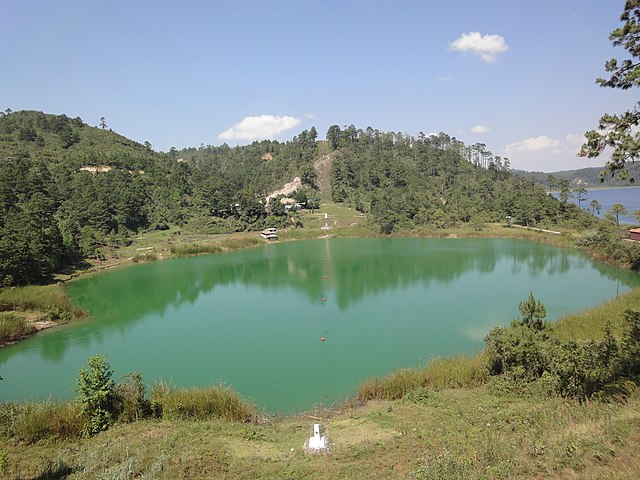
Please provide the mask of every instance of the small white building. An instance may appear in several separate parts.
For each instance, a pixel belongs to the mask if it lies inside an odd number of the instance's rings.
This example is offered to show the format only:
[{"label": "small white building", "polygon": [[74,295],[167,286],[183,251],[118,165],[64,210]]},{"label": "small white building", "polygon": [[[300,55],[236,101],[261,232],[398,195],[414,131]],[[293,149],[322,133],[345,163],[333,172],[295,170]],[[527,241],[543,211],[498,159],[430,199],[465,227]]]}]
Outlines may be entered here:
[{"label": "small white building", "polygon": [[268,240],[277,240],[277,232],[276,228],[271,227],[264,230],[260,233],[261,237]]}]

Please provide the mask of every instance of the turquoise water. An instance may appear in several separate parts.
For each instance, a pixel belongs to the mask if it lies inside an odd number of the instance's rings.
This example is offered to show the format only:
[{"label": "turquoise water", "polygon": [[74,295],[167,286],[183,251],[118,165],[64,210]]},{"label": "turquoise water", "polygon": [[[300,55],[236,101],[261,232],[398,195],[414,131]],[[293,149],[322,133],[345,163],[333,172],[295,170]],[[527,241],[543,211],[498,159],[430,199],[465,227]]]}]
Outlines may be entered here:
[{"label": "turquoise water", "polygon": [[272,244],[251,250],[138,265],[85,278],[67,285],[68,292],[77,303],[91,312],[91,318],[43,332],[21,343],[0,349],[0,400],[74,397],[73,382],[89,356],[104,352],[118,376],[139,370],[148,385],[160,380],[179,386],[203,386],[221,382],[229,385],[262,408],[274,412],[294,412],[344,399],[355,392],[362,380],[391,372],[397,368],[423,365],[430,357],[477,352],[491,327],[506,324],[518,315],[518,303],[532,291],[546,306],[550,320],[600,303],[640,284],[639,275],[592,262],[577,251],[517,240],[497,239],[330,239]]}]

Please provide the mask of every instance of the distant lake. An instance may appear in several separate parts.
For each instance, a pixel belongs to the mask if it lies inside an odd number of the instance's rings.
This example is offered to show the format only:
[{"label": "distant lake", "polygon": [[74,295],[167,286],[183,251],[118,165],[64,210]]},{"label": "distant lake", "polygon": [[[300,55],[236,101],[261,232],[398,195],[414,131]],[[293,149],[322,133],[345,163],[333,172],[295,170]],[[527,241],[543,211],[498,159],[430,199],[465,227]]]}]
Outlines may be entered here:
[{"label": "distant lake", "polygon": [[269,244],[259,248],[207,256],[153,262],[88,276],[65,286],[76,303],[90,311],[92,317],[43,332],[18,344],[0,348],[0,401],[48,398],[67,399],[74,396],[74,380],[91,355],[106,354],[118,380],[123,373],[139,371],[149,386],[160,380],[178,386],[204,386],[222,382],[270,412],[295,412],[338,401],[356,393],[360,383],[371,376],[381,376],[399,368],[424,365],[430,358],[479,351],[490,328],[507,324],[518,315],[518,304],[531,292],[546,305],[549,320],[602,303],[640,284],[640,275],[594,262],[578,250],[557,248],[533,242],[509,239],[378,238],[374,239],[325,239]]},{"label": "distant lake", "polygon": [[[639,223],[631,214],[635,211],[640,210],[640,187],[626,187],[624,188],[598,189],[591,189],[587,191],[587,199],[581,203],[582,208],[590,212],[592,211],[589,205],[592,200],[597,200],[602,206],[599,215],[596,211],[596,215],[603,218],[608,210],[616,203],[622,204],[630,215],[620,216],[620,222],[635,225]],[[575,197],[571,197],[570,201],[578,206],[578,202]],[[558,199],[558,192],[552,192],[553,195]]]}]

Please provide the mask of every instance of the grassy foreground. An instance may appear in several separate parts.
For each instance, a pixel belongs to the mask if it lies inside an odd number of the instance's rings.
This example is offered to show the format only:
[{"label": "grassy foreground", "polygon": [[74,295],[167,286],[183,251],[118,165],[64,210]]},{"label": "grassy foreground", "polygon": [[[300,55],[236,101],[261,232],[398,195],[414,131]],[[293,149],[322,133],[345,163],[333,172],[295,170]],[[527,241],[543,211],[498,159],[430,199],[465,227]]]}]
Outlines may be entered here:
[{"label": "grassy foreground", "polygon": [[[221,415],[202,414],[199,408],[207,392],[161,392],[156,398],[164,413],[159,417],[117,424],[90,439],[65,434],[65,418],[73,420],[77,407],[72,403],[48,409],[32,405],[33,412],[20,423],[19,407],[2,409],[0,437],[7,459],[7,478],[119,479],[124,478],[172,479],[177,478],[218,478],[475,479],[549,478],[566,479],[636,479],[640,468],[640,389],[634,389],[626,399],[584,402],[548,396],[534,387],[517,391],[507,388],[500,378],[487,376],[482,355],[436,360],[423,369],[399,371],[383,379],[365,381],[357,398],[331,411],[280,418],[241,414]],[[550,335],[571,338],[577,330],[585,338],[598,337],[608,319],[615,324],[625,308],[640,310],[640,288],[600,306],[562,319],[551,328]],[[304,455],[302,446],[318,416],[335,446],[329,455]],[[32,438],[29,442],[15,432],[33,433],[38,415],[42,424],[54,416],[53,428],[60,428],[61,435]],[[228,412],[240,412],[233,397],[220,397]],[[15,433],[8,432],[7,424],[14,425]],[[365,400],[382,397],[395,400]],[[195,414],[184,415],[192,407]]]},{"label": "grassy foreground", "polygon": [[330,455],[304,455],[301,448],[314,420],[304,416],[282,419],[259,425],[218,420],[198,421],[145,421],[118,426],[89,439],[32,445],[7,445],[10,472],[7,478],[123,479],[128,478],[170,479],[183,478],[224,478],[247,479],[263,478],[374,479],[468,479],[555,478],[596,479],[601,478],[636,479],[640,465],[640,396],[636,393],[625,403],[594,403],[581,405],[559,399],[541,400],[493,394],[488,388],[456,389],[424,392],[401,401],[371,402],[361,407],[352,407],[326,420],[327,432],[336,445]]}]

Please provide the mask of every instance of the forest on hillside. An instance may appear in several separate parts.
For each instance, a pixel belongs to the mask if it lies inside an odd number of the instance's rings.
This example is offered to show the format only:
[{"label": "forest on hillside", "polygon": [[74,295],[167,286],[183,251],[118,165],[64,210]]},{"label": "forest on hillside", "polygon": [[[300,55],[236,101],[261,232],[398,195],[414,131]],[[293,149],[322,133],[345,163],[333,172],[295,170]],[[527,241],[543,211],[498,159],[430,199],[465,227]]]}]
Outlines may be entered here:
[{"label": "forest on hillside", "polygon": [[[80,119],[29,111],[5,112],[0,116],[0,287],[45,281],[63,266],[75,264],[86,258],[100,257],[104,249],[129,244],[135,233],[178,226],[185,232],[208,234],[234,232],[300,224],[292,210],[287,210],[279,197],[266,202],[267,195],[298,176],[303,184],[293,196],[298,204],[317,207],[319,200],[314,163],[320,155],[316,129],[311,127],[286,142],[262,141],[232,148],[225,144],[155,153],[146,141],[144,145],[112,132],[103,121],[101,128],[89,126]],[[441,228],[467,222],[481,228],[484,222],[515,222],[524,225],[552,225],[568,221],[583,229],[596,220],[570,203],[549,197],[542,188],[509,172],[509,160],[492,155],[482,143],[469,146],[445,134],[415,137],[398,133],[332,125],[322,152],[332,158],[331,200],[347,204],[368,214],[372,228],[385,234],[427,225]]]},{"label": "forest on hillside", "polygon": [[460,223],[471,223],[480,228],[485,222],[515,222],[526,226],[539,225],[549,226],[573,220],[581,227],[589,226],[594,220],[564,199],[560,202],[546,194],[544,189],[510,172],[508,159],[493,155],[484,144],[468,145],[444,133],[428,136],[420,133],[417,138],[399,133],[378,131],[371,128],[360,130],[352,126],[342,129],[335,125],[329,128],[327,139],[335,155],[332,172],[332,196],[334,201],[347,203],[359,210],[371,214],[372,219],[382,233],[428,225],[439,227],[453,226]]}]

